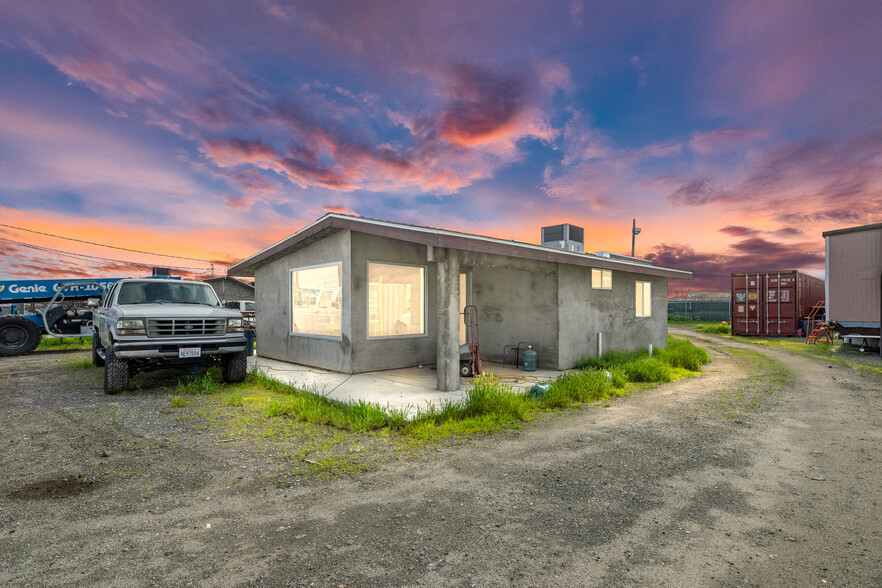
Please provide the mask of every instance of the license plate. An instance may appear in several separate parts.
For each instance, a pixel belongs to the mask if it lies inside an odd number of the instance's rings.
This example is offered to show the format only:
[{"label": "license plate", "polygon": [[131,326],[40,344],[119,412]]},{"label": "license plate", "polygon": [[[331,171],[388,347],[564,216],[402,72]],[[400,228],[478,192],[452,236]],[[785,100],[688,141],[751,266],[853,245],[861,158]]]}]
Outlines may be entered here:
[{"label": "license plate", "polygon": [[179,358],[192,358],[201,356],[201,347],[193,347],[191,348],[179,348]]}]

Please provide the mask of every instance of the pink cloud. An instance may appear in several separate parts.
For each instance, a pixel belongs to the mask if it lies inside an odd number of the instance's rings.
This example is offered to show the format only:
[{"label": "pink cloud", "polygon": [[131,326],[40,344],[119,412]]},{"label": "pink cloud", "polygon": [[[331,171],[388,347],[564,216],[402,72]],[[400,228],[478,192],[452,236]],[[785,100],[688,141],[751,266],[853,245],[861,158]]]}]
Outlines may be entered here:
[{"label": "pink cloud", "polygon": [[[789,244],[784,244],[759,238],[749,238],[736,243],[729,250],[719,251],[697,251],[691,246],[680,244],[662,244],[655,247],[645,257],[657,265],[693,271],[693,278],[687,286],[695,290],[720,291],[725,292],[731,289],[731,273],[801,269],[799,270],[824,268],[824,250],[823,241]],[[670,288],[677,287],[675,282]]]},{"label": "pink cloud", "polygon": [[693,133],[688,142],[689,148],[694,152],[700,155],[709,155],[741,147],[746,143],[753,143],[768,136],[768,132],[761,129],[731,127],[705,131],[698,131]]}]

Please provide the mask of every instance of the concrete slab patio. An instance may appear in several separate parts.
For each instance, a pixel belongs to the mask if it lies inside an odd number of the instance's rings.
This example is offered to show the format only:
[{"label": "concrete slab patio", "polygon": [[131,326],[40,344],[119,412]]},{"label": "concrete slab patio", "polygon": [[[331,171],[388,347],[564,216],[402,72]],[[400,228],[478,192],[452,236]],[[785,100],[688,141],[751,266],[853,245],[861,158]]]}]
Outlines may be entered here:
[{"label": "concrete slab patio", "polygon": [[[354,374],[344,374],[252,355],[249,359],[249,368],[257,367],[269,376],[298,388],[316,392],[333,399],[348,402],[356,402],[360,400],[394,408],[413,410],[431,403],[438,407],[445,401],[457,401],[464,397],[472,382],[472,378],[463,378],[457,391],[444,392],[437,390],[436,371],[431,367],[419,367]],[[555,370],[541,370],[527,372],[510,365],[488,362],[483,363],[484,372],[492,373],[514,388],[528,390],[535,384],[552,380],[562,373]]]}]

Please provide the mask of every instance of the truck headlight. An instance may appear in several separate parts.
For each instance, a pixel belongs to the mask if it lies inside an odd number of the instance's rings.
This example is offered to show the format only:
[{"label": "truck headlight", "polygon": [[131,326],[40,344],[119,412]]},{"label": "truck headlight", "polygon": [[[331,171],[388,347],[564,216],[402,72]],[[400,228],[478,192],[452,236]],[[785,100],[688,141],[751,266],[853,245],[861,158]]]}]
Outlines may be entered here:
[{"label": "truck headlight", "polygon": [[227,332],[239,332],[243,331],[243,318],[231,318],[227,320]]},{"label": "truck headlight", "polygon": [[145,334],[144,321],[143,319],[119,319],[116,326],[117,334],[124,335],[141,335]]}]

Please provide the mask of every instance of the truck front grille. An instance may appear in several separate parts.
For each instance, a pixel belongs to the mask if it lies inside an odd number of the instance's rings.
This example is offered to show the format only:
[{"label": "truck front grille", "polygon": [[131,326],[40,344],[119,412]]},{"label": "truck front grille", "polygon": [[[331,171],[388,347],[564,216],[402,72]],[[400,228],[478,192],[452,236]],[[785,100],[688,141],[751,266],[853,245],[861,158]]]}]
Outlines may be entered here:
[{"label": "truck front grille", "polygon": [[224,335],[226,331],[226,319],[147,319],[147,333],[148,337],[177,337],[200,336],[209,336]]}]

